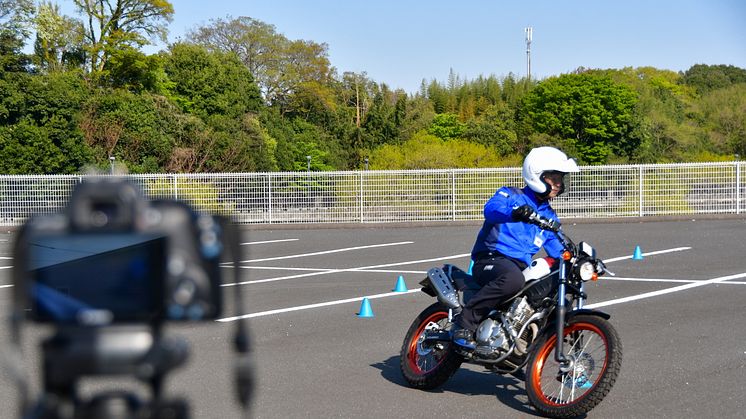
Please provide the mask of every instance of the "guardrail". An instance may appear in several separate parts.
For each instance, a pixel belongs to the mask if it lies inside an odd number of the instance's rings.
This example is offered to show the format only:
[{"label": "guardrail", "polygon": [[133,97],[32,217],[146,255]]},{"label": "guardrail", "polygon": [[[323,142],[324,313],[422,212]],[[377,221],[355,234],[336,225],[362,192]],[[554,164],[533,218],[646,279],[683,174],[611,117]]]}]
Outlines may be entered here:
[{"label": "guardrail", "polygon": [[[127,177],[140,185],[150,198],[168,198],[184,200],[202,210],[230,216],[242,224],[321,223],[372,223],[471,220],[481,220],[483,203],[502,185],[523,187],[520,168],[437,170],[251,173],[131,175]],[[724,162],[720,163],[597,166],[581,167],[581,173],[571,175],[568,192],[554,201],[553,206],[562,218],[584,218],[632,217],[686,214],[746,214],[746,162]],[[60,175],[38,176],[19,176],[1,175],[0,180],[0,225],[21,225],[31,214],[57,212],[64,206],[74,185],[84,180],[85,176]]]}]

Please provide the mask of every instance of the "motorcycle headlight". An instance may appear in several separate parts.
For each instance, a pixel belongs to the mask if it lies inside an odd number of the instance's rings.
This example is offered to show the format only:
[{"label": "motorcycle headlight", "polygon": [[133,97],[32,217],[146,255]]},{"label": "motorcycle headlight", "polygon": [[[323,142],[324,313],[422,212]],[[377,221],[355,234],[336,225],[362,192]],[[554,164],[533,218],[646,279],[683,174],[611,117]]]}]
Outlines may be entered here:
[{"label": "motorcycle headlight", "polygon": [[581,263],[578,267],[578,274],[580,278],[584,281],[588,281],[592,279],[595,273],[595,268],[592,262],[588,261]]}]

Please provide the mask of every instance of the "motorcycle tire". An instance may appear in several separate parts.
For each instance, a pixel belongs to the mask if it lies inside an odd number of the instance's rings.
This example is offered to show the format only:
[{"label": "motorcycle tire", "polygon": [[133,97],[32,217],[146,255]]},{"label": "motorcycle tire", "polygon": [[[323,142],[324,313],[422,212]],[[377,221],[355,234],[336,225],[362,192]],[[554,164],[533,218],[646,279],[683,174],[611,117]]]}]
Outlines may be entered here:
[{"label": "motorcycle tire", "polygon": [[542,415],[555,418],[568,418],[584,415],[602,401],[612,388],[619,374],[622,360],[622,344],[617,332],[609,322],[599,316],[587,315],[578,315],[570,319],[564,330],[564,349],[567,357],[572,360],[571,371],[561,372],[554,356],[557,341],[555,332],[544,335],[529,358],[525,383],[529,401],[534,408]]},{"label": "motorcycle tire", "polygon": [[422,346],[422,339],[426,330],[431,329],[443,330],[447,327],[448,319],[448,309],[440,303],[435,303],[428,307],[415,319],[407,332],[401,349],[400,368],[403,376],[411,387],[421,389],[432,389],[438,387],[447,381],[456,371],[464,360],[454,351],[452,342],[440,342],[428,347]]}]

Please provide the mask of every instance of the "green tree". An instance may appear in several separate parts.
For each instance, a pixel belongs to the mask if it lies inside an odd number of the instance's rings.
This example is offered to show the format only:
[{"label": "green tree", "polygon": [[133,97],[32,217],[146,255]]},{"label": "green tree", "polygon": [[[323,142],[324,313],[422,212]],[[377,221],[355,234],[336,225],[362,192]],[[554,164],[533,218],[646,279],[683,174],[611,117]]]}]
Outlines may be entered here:
[{"label": "green tree", "polygon": [[165,0],[73,0],[87,23],[84,27],[85,39],[85,46],[92,71],[102,71],[110,56],[117,50],[123,47],[140,47],[149,43],[153,39],[159,39],[165,42],[167,33],[167,23],[171,22],[174,11],[172,4]]},{"label": "green tree", "polygon": [[34,11],[34,5],[32,0],[0,0],[0,71],[11,72],[24,72],[29,63],[28,59],[22,51],[25,39],[29,36],[29,27],[28,23],[33,15]]},{"label": "green tree", "polygon": [[628,136],[632,114],[636,100],[636,93],[628,87],[614,82],[608,77],[587,73],[581,74],[569,74],[551,78],[540,83],[522,99],[521,117],[529,123],[535,131],[550,135],[557,135],[565,141],[564,147],[575,151],[584,163],[597,164],[604,164],[612,154],[630,155],[639,144]]},{"label": "green tree", "polygon": [[161,57],[157,55],[148,56],[136,49],[128,46],[123,46],[111,54],[99,76],[109,86],[116,88],[123,88],[134,92],[151,91],[168,95],[173,84],[167,79]]},{"label": "green tree", "polygon": [[197,114],[205,120],[212,115],[221,115],[238,119],[248,112],[257,112],[261,105],[260,93],[249,71],[233,54],[227,53],[211,52],[200,46],[183,43],[172,44],[168,55],[164,55],[164,68],[169,79],[174,83],[173,92],[175,99],[185,111]]},{"label": "green tree", "polygon": [[328,58],[328,46],[310,41],[300,40],[293,41],[278,33],[274,26],[249,17],[229,18],[211,20],[209,25],[200,27],[190,32],[187,36],[188,41],[204,46],[212,51],[229,52],[236,54],[255,78],[267,102],[280,106],[283,112],[292,110],[292,96],[300,90],[308,92],[309,88],[318,92],[321,87],[329,84],[332,71]]},{"label": "green tree", "polygon": [[76,67],[84,64],[85,56],[83,47],[84,29],[81,21],[60,14],[59,6],[50,2],[41,2],[38,7],[37,13],[34,19],[34,25],[36,30],[35,53],[35,63],[40,67],[49,71],[60,70],[68,66]]},{"label": "green tree", "polygon": [[385,144],[373,150],[370,159],[370,168],[378,170],[470,168],[502,166],[505,161],[494,150],[482,145],[463,140],[444,140],[422,131],[400,145],[392,144]]},{"label": "green tree", "polygon": [[481,116],[467,121],[465,130],[463,134],[463,138],[489,147],[494,147],[495,151],[500,155],[507,155],[515,152],[518,145],[514,116],[514,112],[504,102],[499,102],[498,104],[488,107]]},{"label": "green tree", "polygon": [[125,164],[132,173],[160,172],[169,160],[174,144],[171,134],[163,130],[161,115],[158,109],[158,98],[144,93],[135,93],[122,89],[101,89],[91,96],[83,106],[80,125],[87,144],[93,148],[97,162],[106,162],[109,156],[114,156],[118,162]]},{"label": "green tree", "polygon": [[30,32],[29,27],[29,23],[32,19],[35,9],[34,0],[0,0],[0,35],[5,36],[10,36],[22,40],[28,37]]},{"label": "green tree", "polygon": [[683,74],[682,83],[693,87],[701,94],[714,90],[727,87],[737,83],[746,83],[746,69],[739,68],[731,65],[710,65],[698,64],[691,67]]},{"label": "green tree", "polygon": [[367,113],[362,127],[364,131],[364,135],[365,139],[363,145],[366,148],[371,148],[382,144],[391,143],[396,143],[398,140],[398,134],[396,104],[398,100],[398,94],[390,90],[387,85],[383,84],[375,88],[375,93],[370,108]]},{"label": "green tree", "polygon": [[78,125],[78,117],[81,105],[89,92],[80,74],[76,72],[58,73],[47,75],[31,75],[24,73],[0,73],[0,135],[0,173],[15,174],[53,174],[74,173],[93,160],[91,151],[84,141],[82,133]]},{"label": "green tree", "polygon": [[450,113],[436,114],[428,131],[428,133],[444,140],[462,138],[462,137],[466,131],[466,125],[460,121],[457,115]]},{"label": "green tree", "polygon": [[694,107],[693,112],[707,134],[710,151],[721,155],[725,155],[730,159],[735,154],[746,157],[746,83],[740,83],[723,88],[711,91],[703,95]]}]

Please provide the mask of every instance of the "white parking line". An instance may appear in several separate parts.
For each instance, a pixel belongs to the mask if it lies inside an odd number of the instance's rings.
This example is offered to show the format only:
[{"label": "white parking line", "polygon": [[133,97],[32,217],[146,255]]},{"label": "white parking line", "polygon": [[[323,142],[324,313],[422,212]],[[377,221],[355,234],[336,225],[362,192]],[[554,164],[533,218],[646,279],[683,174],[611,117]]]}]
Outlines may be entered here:
[{"label": "white parking line", "polygon": [[419,288],[401,292],[391,292],[382,294],[372,295],[364,297],[358,297],[347,299],[314,304],[286,308],[248,314],[220,319],[216,320],[220,322],[228,322],[243,319],[253,318],[289,312],[309,309],[329,306],[361,301],[365,298],[371,299],[375,299],[394,296],[399,296],[409,294],[409,293],[420,292]]},{"label": "white parking line", "polygon": [[373,248],[412,244],[412,240],[403,242],[388,243],[372,245],[351,247],[349,248],[343,248],[316,252],[301,254],[267,258],[257,259],[252,259],[239,262],[241,263],[248,263],[279,260],[312,256],[357,250]]},{"label": "white parking line", "polygon": [[[468,252],[467,254],[461,254],[436,258],[394,263],[367,266],[355,268],[330,269],[328,270],[303,274],[285,276],[259,280],[245,281],[237,283],[229,283],[220,285],[224,287],[230,286],[245,285],[278,281],[290,279],[294,279],[313,276],[345,272],[355,272],[366,271],[370,269],[421,263],[458,258],[469,256]],[[244,269],[250,269],[250,267],[242,267]]]},{"label": "white parking line", "polygon": [[[669,253],[683,251],[687,250],[691,250],[691,247],[680,247],[676,248],[662,250],[644,253],[641,253],[642,257]],[[623,260],[632,259],[634,255],[625,256],[614,258],[608,259],[604,259],[604,263],[609,263],[618,261]]]},{"label": "white parking line", "polygon": [[699,281],[675,287],[636,295],[587,305],[584,307],[589,309],[608,306],[627,302],[639,300],[672,293],[721,282],[733,279],[737,279],[746,277],[746,273],[741,273],[722,277],[714,278],[709,280]]},{"label": "white parking line", "polygon": [[673,283],[689,283],[698,282],[699,280],[670,279],[650,278],[637,278],[615,277],[610,277],[604,276],[603,278],[599,278],[599,281],[619,281],[642,282],[650,282]]},{"label": "white parking line", "polygon": [[[471,255],[467,253],[462,254],[423,260],[393,263],[348,269],[329,269],[329,270],[269,279],[229,284],[223,284],[223,286],[231,286],[276,281],[287,279],[342,272],[358,271],[366,271],[377,268],[396,266],[464,257]],[[357,297],[348,299],[280,309],[254,313],[226,318],[217,320],[224,322],[234,321],[240,319],[259,317],[288,312],[322,307],[359,301],[367,297]],[[689,247],[680,247],[678,248],[649,252],[643,255],[656,255],[686,250],[692,249]],[[689,288],[713,283],[718,281],[711,280],[704,283],[691,283],[677,288],[685,287]],[[381,298],[404,294],[393,292],[378,295],[366,298]],[[611,262],[628,259],[632,259],[632,255],[606,260],[606,262]],[[736,278],[724,277],[718,280],[722,281]],[[419,289],[407,290],[408,293],[419,291]]]},{"label": "white parking line", "polygon": [[297,241],[300,239],[294,238],[290,239],[282,239],[272,240],[260,241],[250,242],[240,243],[241,246],[248,245],[264,244],[275,243],[288,242],[293,241]]},{"label": "white parking line", "polygon": [[[242,266],[241,269],[258,270],[271,270],[294,271],[303,271],[324,272],[336,270],[333,268],[311,268],[289,267],[256,266]],[[428,271],[417,271],[395,270],[371,269],[357,270],[357,272],[385,273],[420,274],[426,274]],[[225,267],[231,267],[230,265]]]}]

